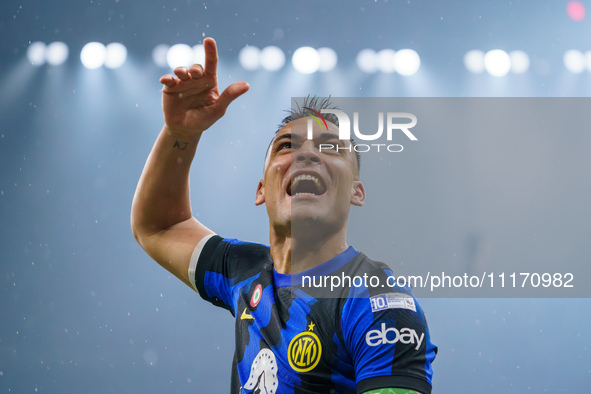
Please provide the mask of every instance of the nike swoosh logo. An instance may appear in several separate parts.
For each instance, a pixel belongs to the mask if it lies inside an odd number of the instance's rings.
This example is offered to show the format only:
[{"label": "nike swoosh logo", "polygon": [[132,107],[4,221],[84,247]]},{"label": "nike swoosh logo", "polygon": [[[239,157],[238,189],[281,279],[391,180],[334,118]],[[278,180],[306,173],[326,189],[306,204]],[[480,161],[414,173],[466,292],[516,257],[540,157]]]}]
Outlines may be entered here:
[{"label": "nike swoosh logo", "polygon": [[254,319],[254,317],[247,313],[246,314],[247,308],[245,308],[241,315],[241,320],[248,319]]}]

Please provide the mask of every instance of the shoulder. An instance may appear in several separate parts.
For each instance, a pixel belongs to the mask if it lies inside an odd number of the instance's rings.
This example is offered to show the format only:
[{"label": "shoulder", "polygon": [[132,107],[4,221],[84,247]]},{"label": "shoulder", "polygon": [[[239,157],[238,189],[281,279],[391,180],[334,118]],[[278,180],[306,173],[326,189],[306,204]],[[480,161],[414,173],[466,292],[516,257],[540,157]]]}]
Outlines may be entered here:
[{"label": "shoulder", "polygon": [[356,273],[368,273],[381,270],[387,272],[391,273],[391,270],[388,265],[382,262],[374,260],[370,258],[365,254],[363,252],[359,252],[355,258],[351,259],[351,261],[342,268],[347,272]]},{"label": "shoulder", "polygon": [[270,250],[267,245],[230,238],[224,238],[218,235],[214,235],[203,244],[201,250],[196,249],[196,257],[199,263],[216,258],[227,260],[265,260],[270,258]]},{"label": "shoulder", "polygon": [[218,235],[213,235],[200,245],[196,247],[191,260],[191,268],[193,272],[191,276],[196,278],[197,290],[201,292],[200,283],[212,275],[232,280],[234,282],[245,276],[249,276],[264,269],[272,269],[272,262],[269,247],[262,244],[229,238],[224,238]]},{"label": "shoulder", "polygon": [[405,326],[425,332],[428,330],[423,310],[414,296],[411,287],[407,285],[400,286],[396,281],[392,271],[386,264],[371,259],[359,252],[359,258],[351,261],[349,267],[345,267],[345,274],[351,278],[351,286],[346,289],[347,295],[342,301],[342,312],[341,316],[343,329],[352,335],[351,339],[355,343],[355,338],[364,337],[371,331],[381,327],[382,323],[391,324],[400,327]]},{"label": "shoulder", "polygon": [[360,252],[357,259],[353,259],[345,268],[348,274],[354,277],[363,278],[363,282],[359,278],[353,286],[351,296],[355,298],[363,296],[358,293],[362,293],[367,297],[372,297],[381,294],[394,292],[397,293],[402,293],[412,297],[412,288],[406,281],[400,282],[396,277],[391,268],[385,263],[371,259],[365,253]]}]

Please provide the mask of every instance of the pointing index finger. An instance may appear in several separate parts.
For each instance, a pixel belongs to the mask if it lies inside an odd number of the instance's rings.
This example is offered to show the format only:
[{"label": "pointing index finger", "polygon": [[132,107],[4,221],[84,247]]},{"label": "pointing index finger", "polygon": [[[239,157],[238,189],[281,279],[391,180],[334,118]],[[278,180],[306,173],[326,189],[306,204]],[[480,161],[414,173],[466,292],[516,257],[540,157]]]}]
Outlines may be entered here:
[{"label": "pointing index finger", "polygon": [[204,47],[205,55],[205,68],[204,73],[213,76],[215,76],[217,72],[218,55],[217,51],[217,47],[214,39],[210,37],[205,38],[203,43]]}]

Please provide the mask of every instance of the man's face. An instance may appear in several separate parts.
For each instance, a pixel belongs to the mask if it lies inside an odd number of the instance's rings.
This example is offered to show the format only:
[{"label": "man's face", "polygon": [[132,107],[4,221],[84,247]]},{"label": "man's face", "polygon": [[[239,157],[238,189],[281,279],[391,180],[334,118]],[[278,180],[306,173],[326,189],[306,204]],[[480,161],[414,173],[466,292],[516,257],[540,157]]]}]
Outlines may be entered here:
[{"label": "man's face", "polygon": [[[281,129],[272,141],[265,164],[263,179],[259,184],[255,201],[257,205],[266,204],[271,226],[281,233],[291,234],[291,225],[295,228],[313,228],[317,230],[333,232],[346,227],[350,204],[362,206],[365,196],[363,186],[359,180],[359,174],[355,153],[348,150],[351,142],[338,140],[338,127],[328,122],[328,130],[313,121],[313,140],[307,140],[308,118],[300,118],[290,123]],[[320,144],[339,146],[340,150],[326,148]]]}]

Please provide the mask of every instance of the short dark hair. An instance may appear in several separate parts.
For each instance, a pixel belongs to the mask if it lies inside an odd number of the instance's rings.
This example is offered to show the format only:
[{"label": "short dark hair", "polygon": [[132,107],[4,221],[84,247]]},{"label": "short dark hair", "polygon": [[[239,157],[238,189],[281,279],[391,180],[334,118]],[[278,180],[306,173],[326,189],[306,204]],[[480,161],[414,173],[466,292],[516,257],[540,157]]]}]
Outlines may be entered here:
[{"label": "short dark hair", "polygon": [[[338,107],[334,106],[330,100],[330,96],[327,98],[309,95],[304,98],[302,103],[295,101],[295,106],[285,111],[289,114],[279,123],[278,128],[275,133],[279,132],[286,125],[298,119],[310,116],[309,108],[318,112],[322,109],[339,109]],[[325,120],[334,124],[338,127],[339,125],[338,118],[335,114],[327,113],[322,115]],[[354,151],[358,167],[360,171],[361,158],[359,153],[354,149],[356,144],[353,138],[349,138]]]}]

